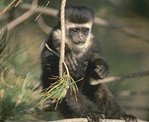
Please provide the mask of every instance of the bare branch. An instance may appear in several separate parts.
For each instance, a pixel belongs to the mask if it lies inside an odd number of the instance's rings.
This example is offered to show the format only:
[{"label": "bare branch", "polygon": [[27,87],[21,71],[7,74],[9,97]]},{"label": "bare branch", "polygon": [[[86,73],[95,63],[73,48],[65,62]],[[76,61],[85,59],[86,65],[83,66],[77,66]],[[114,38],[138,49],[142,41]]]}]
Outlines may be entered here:
[{"label": "bare branch", "polygon": [[0,12],[0,16],[2,16],[3,15],[13,7],[15,6],[16,8],[16,4],[17,5],[22,1],[20,0],[13,0],[8,6],[1,11]]},{"label": "bare branch", "polygon": [[4,28],[0,30],[0,34],[4,33],[3,32],[3,29],[7,29],[9,31],[15,27],[20,24],[34,14],[34,11],[37,7],[37,1],[35,0],[33,0],[32,4],[29,10],[22,15],[17,18],[8,24],[4,27],[2,27]]},{"label": "bare branch", "polygon": [[[133,31],[132,30],[132,29],[125,26],[119,24],[115,22],[116,23],[108,21],[99,17],[96,17],[95,20],[95,24],[105,27],[111,28],[113,29],[117,29],[124,33],[125,34],[126,34],[135,38],[139,38],[143,40],[148,43],[149,43],[148,39],[144,37],[143,37],[137,33]],[[58,10],[52,8],[48,8],[37,6],[39,7],[35,9],[34,12],[31,14],[30,12],[26,12],[25,15],[20,16],[21,18],[25,18],[20,20],[21,21],[17,21],[14,23],[17,23],[13,26],[12,26],[13,24],[9,23],[8,25],[9,28],[9,24],[10,24],[10,30],[14,27],[18,25],[22,22],[24,21],[32,15],[33,15],[33,13],[38,13],[46,14],[52,16],[56,17],[58,12]],[[25,10],[31,9],[32,5],[28,4],[24,4],[20,5],[21,10],[22,9],[26,9]],[[26,18],[22,17],[24,16],[26,16]],[[1,30],[0,32],[1,34]]]},{"label": "bare branch", "polygon": [[[41,13],[56,17],[58,12],[58,10],[53,8],[47,8],[38,6],[38,8],[34,11],[37,13]],[[95,24],[100,25],[106,27],[104,26],[108,27],[108,26],[116,28],[116,27],[119,28],[123,26],[120,26],[116,25],[118,24],[114,24],[106,20],[99,17],[96,17],[95,20]],[[23,9],[27,10],[30,9],[31,5],[29,4],[24,4],[20,5],[20,8]]]},{"label": "bare branch", "polygon": [[118,76],[114,76],[108,77],[104,79],[100,80],[93,80],[91,81],[91,85],[97,85],[101,83],[107,83],[119,80],[123,81],[121,80],[124,80],[134,78],[140,77],[149,76],[149,70],[145,71],[132,73],[126,75]]},{"label": "bare branch", "polygon": [[74,118],[70,119],[64,119],[60,120],[48,121],[49,122],[87,122],[89,121],[85,118]]},{"label": "bare branch", "polygon": [[[85,118],[74,118],[70,119],[64,119],[60,120],[48,121],[49,122],[87,122],[89,121]],[[125,120],[111,119],[101,119],[100,122],[127,122]],[[139,120],[138,118],[137,122],[146,122],[148,121]]]},{"label": "bare branch", "polygon": [[[45,43],[45,47],[51,52],[58,57],[60,57],[60,55],[55,51],[51,49],[48,45],[48,44]],[[64,64],[67,74],[70,75],[68,68],[68,67],[65,61],[64,60]]]},{"label": "bare branch", "polygon": [[[149,92],[146,88],[146,91],[145,89],[143,90],[123,90],[118,92],[117,95],[120,96],[126,97],[127,96],[148,96]],[[147,108],[147,107],[146,106],[146,108]]]},{"label": "bare branch", "polygon": [[[141,74],[139,73],[129,74],[125,76],[121,76],[109,77],[99,81],[95,81],[90,84],[95,85],[96,85],[100,83],[106,83],[118,80],[123,80],[127,79],[132,78],[140,77],[149,75],[148,70],[147,72],[143,72],[142,71],[141,76],[137,74]],[[132,35],[136,37],[139,35],[136,34],[128,28],[121,26],[123,25],[117,25],[119,24],[112,23],[108,21],[98,17],[95,18],[95,23],[99,25],[102,25],[106,27],[119,28],[120,28],[120,30],[125,32],[130,35]],[[39,7],[34,11],[37,12],[41,12],[45,14],[51,15],[52,16],[56,16],[58,11],[56,9],[48,8]],[[21,7],[24,9],[29,9],[30,7],[30,5],[28,4],[23,4]]]},{"label": "bare branch", "polygon": [[[117,29],[124,33],[125,34],[126,34],[135,38],[139,38],[145,41],[145,42],[149,43],[148,39],[142,36],[135,32],[130,28],[123,25],[119,24],[116,22],[112,22],[99,17],[96,17],[95,20],[95,24],[105,27],[111,28],[113,29]],[[34,11],[37,13],[41,13],[56,17],[58,12],[58,10],[51,8],[47,8],[38,6],[38,8]],[[24,10],[29,9],[30,9],[31,5],[29,4],[24,4],[20,5],[21,10],[22,9],[26,9]]]},{"label": "bare branch", "polygon": [[49,32],[53,29],[49,27],[44,21],[43,17],[41,15],[37,20],[37,22],[41,30],[47,34],[49,34]]},{"label": "bare branch", "polygon": [[[37,13],[41,12],[45,14],[51,15],[52,16],[56,16],[58,11],[56,9],[48,8],[39,7],[37,8],[38,7],[34,4],[31,5],[27,4],[22,4],[21,7],[23,9],[29,9],[29,10],[19,17],[8,24],[2,29],[0,31],[0,35],[3,31],[3,30],[7,28],[8,31],[15,27],[27,19],[35,13],[37,12]],[[133,35],[137,37],[138,36],[140,38],[139,36],[131,31],[127,28],[125,28],[122,26],[115,24],[110,24],[110,22],[101,18],[97,18],[96,16],[95,22],[96,24],[105,26],[110,27],[122,28],[120,29],[124,31],[124,32],[128,32],[128,34]],[[118,76],[114,77],[109,77],[99,81],[94,81],[96,82],[91,83],[92,85],[102,83],[113,82],[111,81],[121,80],[128,79],[127,77],[123,76]],[[47,33],[49,30],[50,29],[47,29]],[[149,74],[145,74],[144,76],[148,75]],[[132,77],[128,76],[130,77],[128,78],[132,78]],[[133,79],[134,78],[135,78],[134,76]],[[137,75],[136,76],[137,78]]]},{"label": "bare branch", "polygon": [[[36,13],[40,13],[45,14],[56,17],[58,12],[58,10],[53,8],[47,8],[39,6],[38,7],[35,11]],[[119,28],[123,26],[121,24],[121,26],[108,21],[99,17],[96,17],[95,20],[95,24],[100,25],[106,27],[104,26],[108,27],[110,27],[108,26],[115,28]],[[20,5],[20,8],[23,9],[27,10],[30,9],[31,5],[29,4],[24,4]]]},{"label": "bare branch", "polygon": [[[36,7],[35,13],[40,13],[45,14],[56,17],[58,12],[59,11],[53,8],[47,8],[39,6],[38,7],[37,9]],[[29,4],[24,4],[20,5],[20,8],[26,10],[30,9],[31,7],[31,5]]]}]

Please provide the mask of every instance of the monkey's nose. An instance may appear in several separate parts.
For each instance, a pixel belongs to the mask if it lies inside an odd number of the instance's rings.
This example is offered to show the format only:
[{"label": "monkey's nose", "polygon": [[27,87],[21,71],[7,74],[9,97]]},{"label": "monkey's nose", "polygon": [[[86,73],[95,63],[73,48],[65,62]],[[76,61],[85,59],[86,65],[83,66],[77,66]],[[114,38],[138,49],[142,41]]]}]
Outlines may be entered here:
[{"label": "monkey's nose", "polygon": [[79,34],[78,36],[80,40],[83,40],[84,38],[82,34]]},{"label": "monkey's nose", "polygon": [[81,43],[85,43],[85,42],[84,38],[80,37],[79,36],[78,42]]}]

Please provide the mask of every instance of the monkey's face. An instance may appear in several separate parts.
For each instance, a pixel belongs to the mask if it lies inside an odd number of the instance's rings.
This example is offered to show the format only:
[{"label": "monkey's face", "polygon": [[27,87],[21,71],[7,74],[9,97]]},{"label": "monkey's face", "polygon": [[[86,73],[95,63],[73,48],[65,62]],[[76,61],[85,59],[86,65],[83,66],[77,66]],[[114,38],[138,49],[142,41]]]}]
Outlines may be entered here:
[{"label": "monkey's face", "polygon": [[79,24],[69,23],[71,22],[68,23],[67,21],[66,26],[66,35],[73,44],[78,45],[84,45],[87,40],[90,36],[91,29],[92,25],[92,23]]},{"label": "monkey's face", "polygon": [[84,44],[88,36],[89,32],[90,29],[86,27],[77,27],[73,28],[69,28],[69,37],[72,41],[74,44]]}]

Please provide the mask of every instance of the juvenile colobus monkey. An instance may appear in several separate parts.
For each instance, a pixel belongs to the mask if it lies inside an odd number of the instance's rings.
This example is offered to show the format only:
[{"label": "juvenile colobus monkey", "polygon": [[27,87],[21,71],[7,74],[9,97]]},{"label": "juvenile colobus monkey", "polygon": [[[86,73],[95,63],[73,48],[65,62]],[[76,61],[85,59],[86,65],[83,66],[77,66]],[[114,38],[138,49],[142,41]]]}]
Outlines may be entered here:
[{"label": "juvenile colobus monkey", "polygon": [[[106,86],[101,84],[94,86],[90,85],[90,81],[93,79],[102,79],[107,76],[108,72],[108,66],[101,54],[99,40],[98,42],[92,33],[92,27],[94,20],[94,12],[90,9],[86,7],[82,6],[68,6],[65,8],[66,30],[66,36],[65,45],[66,43],[65,52],[65,61],[68,67],[70,74],[73,78],[77,83],[79,90],[77,94],[77,101],[74,95],[68,92],[65,98],[60,105],[60,109],[62,113],[66,118],[77,117],[83,117],[87,118],[91,122],[98,122],[104,114],[105,118],[118,119],[123,118],[129,121],[136,121],[135,117],[131,115],[127,115],[121,108],[110,91]],[[51,84],[55,82],[55,80],[50,78],[54,76],[58,76],[59,70],[59,57],[54,54],[47,49],[47,47],[44,47],[41,54],[41,60],[42,72],[41,77],[43,89],[48,88]],[[60,20],[57,26],[53,29],[48,38],[45,42],[51,49],[59,53],[60,49],[61,34],[60,25]]]}]

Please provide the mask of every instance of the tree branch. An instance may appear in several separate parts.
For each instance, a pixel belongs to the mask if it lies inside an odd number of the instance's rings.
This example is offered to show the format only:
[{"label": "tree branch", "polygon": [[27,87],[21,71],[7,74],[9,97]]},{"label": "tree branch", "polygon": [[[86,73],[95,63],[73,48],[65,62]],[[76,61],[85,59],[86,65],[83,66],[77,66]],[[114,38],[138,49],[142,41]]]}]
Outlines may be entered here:
[{"label": "tree branch", "polygon": [[9,11],[14,5],[16,8],[16,4],[17,5],[22,1],[18,0],[13,0],[8,6],[1,11],[0,12],[0,16],[4,15],[7,11]]},{"label": "tree branch", "polygon": [[[112,28],[110,29],[115,29],[119,30],[125,34],[126,34],[135,38],[138,38],[143,40],[147,43],[149,43],[148,39],[142,36],[135,32],[130,28],[123,25],[119,24],[116,22],[112,22],[99,17],[95,17],[95,24],[105,27]],[[38,6],[38,7],[35,11],[35,13],[41,13],[56,17],[58,12],[58,10],[51,8],[47,8]],[[24,4],[20,5],[21,10],[22,9],[26,9],[24,10],[29,9],[30,9],[31,5],[29,4]]]},{"label": "tree branch", "polygon": [[[58,11],[55,9],[50,8],[38,7],[37,9],[37,4],[35,2],[35,0],[34,0],[32,4],[33,5],[27,4],[22,4],[20,7],[23,9],[30,9],[22,15],[20,16],[19,17],[8,24],[2,29],[0,30],[0,34],[2,34],[4,29],[8,28],[6,29],[9,31],[15,27],[20,24],[24,21],[30,17],[35,13],[40,13],[38,12],[42,13],[41,12],[45,14],[51,15],[52,16],[56,16]],[[130,78],[141,77],[137,74],[136,73],[135,77],[134,76],[130,77],[131,76],[127,77],[129,76],[117,76],[109,77],[99,81],[94,81],[90,84],[95,85],[101,83],[106,83],[118,80],[123,80],[128,79]],[[96,16],[95,21],[95,23],[99,25],[102,25],[108,27],[113,27],[122,28],[122,30],[126,30],[126,28],[125,28],[122,26],[114,24],[109,24],[111,23],[101,18],[97,18]],[[130,30],[129,32],[127,28],[127,30],[126,32],[128,32],[131,36],[131,34],[136,36],[138,36],[133,33],[132,34]],[[145,76],[149,75],[147,70],[146,74],[142,75]],[[131,75],[130,73],[129,75]]]},{"label": "tree branch", "polygon": [[14,20],[10,22],[10,23],[3,27],[4,28],[0,30],[0,34],[4,33],[3,32],[3,30],[7,29],[9,31],[15,27],[20,24],[34,14],[34,11],[37,7],[37,0],[33,0],[32,4],[29,10],[22,15],[17,18]]},{"label": "tree branch", "polygon": [[[126,34],[135,38],[138,38],[143,40],[148,43],[149,43],[148,40],[149,39],[147,39],[144,37],[143,37],[137,33],[133,31],[132,30],[131,28],[127,27],[126,27],[123,25],[108,21],[99,17],[96,17],[95,20],[95,24],[105,27],[107,27],[113,29],[113,28],[116,29],[120,30],[122,33]],[[56,17],[58,12],[58,10],[52,8],[48,8],[37,6],[39,7],[35,9],[33,13],[40,13],[45,14]],[[23,4],[19,6],[21,7],[19,8],[26,10],[31,9],[31,7],[34,7],[32,5],[28,4]],[[14,27],[21,23],[22,22],[28,18],[26,18],[16,24],[15,26],[12,26],[10,30]],[[9,24],[11,25],[11,23],[9,23],[8,25],[9,28]],[[0,34],[2,31],[3,30],[0,30]],[[30,17],[29,15],[28,17]]]},{"label": "tree branch", "polygon": [[126,75],[118,76],[114,76],[108,77],[104,79],[100,80],[93,80],[91,81],[91,85],[97,85],[101,83],[107,83],[115,81],[120,80],[120,81],[128,79],[140,77],[149,76],[149,70],[145,71],[132,73]]},{"label": "tree branch", "polygon": [[[87,122],[89,121],[85,118],[74,118],[70,119],[64,119],[60,120],[48,121],[49,122]],[[101,119],[100,122],[127,122],[125,120],[111,119]],[[146,122],[148,121],[139,120],[138,118],[137,122]]]},{"label": "tree branch", "polygon": [[49,34],[49,32],[53,29],[47,25],[44,21],[43,17],[41,15],[37,20],[37,22],[41,30],[47,34]]}]

